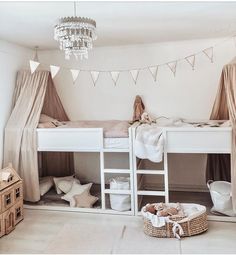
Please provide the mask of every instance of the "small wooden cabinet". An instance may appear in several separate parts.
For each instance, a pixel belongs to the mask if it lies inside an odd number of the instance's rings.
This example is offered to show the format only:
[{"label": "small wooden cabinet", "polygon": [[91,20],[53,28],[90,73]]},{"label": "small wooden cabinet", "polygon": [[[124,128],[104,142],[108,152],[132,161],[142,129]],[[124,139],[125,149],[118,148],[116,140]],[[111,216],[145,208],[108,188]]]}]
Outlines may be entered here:
[{"label": "small wooden cabinet", "polygon": [[23,184],[22,180],[10,164],[9,166],[5,168],[0,170],[0,237],[4,235],[9,234],[22,219],[23,221]]}]

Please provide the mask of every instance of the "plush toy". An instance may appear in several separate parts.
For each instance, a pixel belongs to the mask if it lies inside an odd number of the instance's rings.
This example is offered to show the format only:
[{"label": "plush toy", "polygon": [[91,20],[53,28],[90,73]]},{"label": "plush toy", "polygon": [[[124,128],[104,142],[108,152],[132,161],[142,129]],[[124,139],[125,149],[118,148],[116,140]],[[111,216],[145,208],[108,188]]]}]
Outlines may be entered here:
[{"label": "plush toy", "polygon": [[154,206],[155,210],[156,208],[156,215],[159,216],[164,217],[171,216],[179,214],[180,210],[181,210],[180,205],[178,202],[176,207],[168,207],[163,203],[159,203],[155,205]]},{"label": "plush toy", "polygon": [[155,209],[155,205],[153,204],[147,204],[146,207],[146,211],[152,213],[152,214],[156,214],[157,210]]},{"label": "plush toy", "polygon": [[176,215],[178,214],[178,210],[176,208],[172,207],[159,211],[157,211],[156,215],[159,216],[163,217]]},{"label": "plush toy", "polygon": [[133,113],[133,122],[138,121],[142,120],[141,119],[141,117],[144,111],[145,107],[144,103],[142,101],[141,97],[138,95],[137,95],[134,102],[133,108],[134,112]]},{"label": "plush toy", "polygon": [[141,114],[141,118],[140,122],[144,124],[151,124],[153,121],[147,112],[143,112],[142,116]]}]

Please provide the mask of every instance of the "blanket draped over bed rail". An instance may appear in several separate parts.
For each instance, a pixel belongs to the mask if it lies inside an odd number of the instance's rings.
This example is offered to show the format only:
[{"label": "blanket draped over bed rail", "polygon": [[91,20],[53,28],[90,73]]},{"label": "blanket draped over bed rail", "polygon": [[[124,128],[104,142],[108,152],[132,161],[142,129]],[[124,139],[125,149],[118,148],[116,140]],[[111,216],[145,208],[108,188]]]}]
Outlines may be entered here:
[{"label": "blanket draped over bed rail", "polygon": [[[12,112],[5,128],[4,141],[4,165],[6,165],[10,162],[12,162],[13,166],[24,180],[24,200],[34,202],[40,200],[38,161],[38,157],[36,135],[36,130],[39,120],[41,112],[49,114],[53,117],[56,117],[60,120],[69,120],[64,110],[56,91],[49,71],[37,71],[33,74],[28,71],[18,71],[17,78],[13,97]],[[54,174],[51,172],[52,167],[51,163],[58,164],[53,166],[56,172],[62,174],[67,174],[73,171],[73,155],[69,154],[64,155],[48,154],[43,154],[41,159],[44,159],[42,164],[47,173]],[[64,169],[64,173],[59,170]]]},{"label": "blanket draped over bed rail", "polygon": [[223,120],[230,119],[233,130],[232,141],[232,146],[231,163],[230,160],[230,156],[222,154],[218,155],[208,155],[206,178],[208,181],[209,179],[216,180],[225,180],[230,181],[231,178],[232,187],[233,207],[236,213],[236,63],[232,63],[224,66],[222,72],[218,91],[210,118],[213,119],[225,119]]}]

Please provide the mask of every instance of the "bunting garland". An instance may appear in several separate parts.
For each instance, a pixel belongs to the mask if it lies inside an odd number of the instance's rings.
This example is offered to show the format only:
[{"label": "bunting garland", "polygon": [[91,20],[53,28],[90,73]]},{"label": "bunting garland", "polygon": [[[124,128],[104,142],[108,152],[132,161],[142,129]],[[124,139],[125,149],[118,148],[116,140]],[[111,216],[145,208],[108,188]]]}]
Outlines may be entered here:
[{"label": "bunting garland", "polygon": [[175,77],[177,65],[177,61],[174,61],[172,62],[167,63],[167,65]]},{"label": "bunting garland", "polygon": [[73,82],[74,84],[77,79],[79,75],[80,71],[81,70],[74,69],[70,69],[72,76]]},{"label": "bunting garland", "polygon": [[50,65],[50,69],[52,77],[52,79],[56,76],[60,69],[60,67],[58,66]]},{"label": "bunting garland", "polygon": [[156,83],[157,80],[158,66],[153,66],[155,67],[149,67],[149,70],[152,75],[153,78]]},{"label": "bunting garland", "polygon": [[133,70],[130,70],[130,73],[132,77],[135,84],[137,83],[138,76],[139,74],[139,70],[137,69]]},{"label": "bunting garland", "polygon": [[29,61],[31,73],[32,75],[36,70],[40,64],[40,63],[36,61],[31,60]]},{"label": "bunting garland", "polygon": [[119,71],[111,71],[110,74],[115,86],[116,86],[116,84],[118,80],[120,73]]},{"label": "bunting garland", "polygon": [[[214,57],[214,48],[219,45],[226,41],[233,40],[235,46],[236,48],[236,34],[227,39],[222,42],[210,47],[204,49],[200,51],[172,61],[155,65],[145,67],[141,67],[136,69],[116,70],[93,70],[71,69],[54,65],[50,65],[50,71],[53,79],[57,75],[61,68],[69,70],[72,76],[73,83],[75,83],[81,71],[90,73],[90,75],[95,87],[99,77],[100,73],[109,73],[112,81],[116,87],[119,78],[121,73],[129,72],[135,84],[137,84],[140,70],[145,70],[149,71],[155,83],[159,72],[159,67],[163,66],[167,66],[174,76],[176,76],[178,62],[184,61],[191,66],[192,70],[195,70],[195,60],[198,55],[203,54],[213,63]],[[44,63],[40,63],[37,57],[37,48],[35,57],[36,56],[33,60],[29,60],[29,64],[30,70],[32,74],[36,71],[40,64]]]},{"label": "bunting garland", "polygon": [[90,73],[95,87],[97,81],[99,77],[100,72],[96,71],[91,71]]},{"label": "bunting garland", "polygon": [[213,62],[213,47],[209,47],[211,48],[207,48],[203,50],[203,52],[210,60],[212,64]]},{"label": "bunting garland", "polygon": [[192,68],[193,71],[195,67],[195,55],[191,55],[186,57],[185,56],[185,61],[186,59],[187,63],[189,63]]}]

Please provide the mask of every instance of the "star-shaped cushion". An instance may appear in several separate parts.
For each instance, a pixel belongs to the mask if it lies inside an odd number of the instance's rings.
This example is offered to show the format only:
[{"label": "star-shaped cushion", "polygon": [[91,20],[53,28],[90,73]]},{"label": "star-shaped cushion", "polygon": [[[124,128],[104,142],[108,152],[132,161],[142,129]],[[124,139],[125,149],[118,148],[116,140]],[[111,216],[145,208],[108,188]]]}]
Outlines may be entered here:
[{"label": "star-shaped cushion", "polygon": [[75,204],[76,207],[85,208],[92,208],[94,203],[97,202],[98,198],[99,197],[92,196],[87,188],[83,193],[74,196]]},{"label": "star-shaped cushion", "polygon": [[79,195],[85,191],[85,190],[89,190],[87,191],[89,192],[92,185],[92,183],[87,183],[89,184],[82,185],[78,183],[76,182],[78,181],[74,181],[72,185],[71,189],[68,193],[61,197],[63,199],[69,202],[71,207],[75,207],[75,202],[74,197],[75,195]]}]

